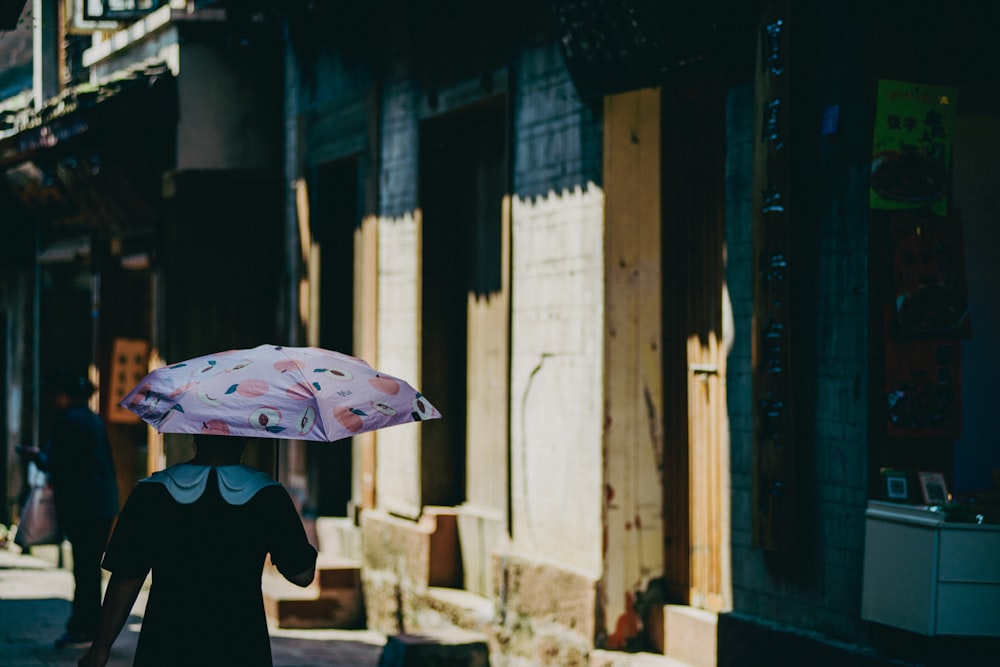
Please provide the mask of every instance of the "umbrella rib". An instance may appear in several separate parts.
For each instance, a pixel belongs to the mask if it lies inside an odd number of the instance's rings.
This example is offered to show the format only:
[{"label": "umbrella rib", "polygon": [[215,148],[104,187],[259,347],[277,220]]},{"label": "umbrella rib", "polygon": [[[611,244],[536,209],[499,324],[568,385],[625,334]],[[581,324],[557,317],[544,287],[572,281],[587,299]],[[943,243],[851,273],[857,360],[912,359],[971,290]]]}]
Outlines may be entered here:
[{"label": "umbrella rib", "polygon": [[[299,363],[293,363],[292,365],[300,376],[301,382],[311,393],[314,399],[316,414],[316,419],[325,439],[329,440],[331,432],[328,428],[327,422],[323,414],[318,396],[317,390],[306,375],[305,369],[299,366]],[[297,359],[288,353],[286,346],[276,346],[287,359],[294,362],[307,363],[303,360]]]}]

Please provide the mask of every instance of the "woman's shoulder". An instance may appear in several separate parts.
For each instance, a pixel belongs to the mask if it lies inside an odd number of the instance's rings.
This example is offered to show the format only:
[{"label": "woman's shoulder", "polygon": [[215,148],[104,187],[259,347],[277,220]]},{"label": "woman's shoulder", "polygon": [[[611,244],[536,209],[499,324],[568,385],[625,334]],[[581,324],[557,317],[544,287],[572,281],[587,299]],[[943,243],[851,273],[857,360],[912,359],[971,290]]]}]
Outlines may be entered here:
[{"label": "woman's shoulder", "polygon": [[182,463],[154,473],[139,484],[164,488],[174,500],[182,504],[192,504],[203,496],[213,476],[217,478],[218,493],[228,505],[244,505],[263,491],[274,489],[285,490],[279,483],[265,473],[244,465],[210,466]]},{"label": "woman's shoulder", "polygon": [[131,512],[142,511],[144,507],[149,509],[162,507],[163,503],[169,501],[170,496],[165,486],[159,484],[153,484],[149,483],[150,477],[139,481],[131,490],[128,494],[126,500],[125,505]]},{"label": "woman's shoulder", "polygon": [[216,467],[219,480],[219,487],[220,493],[227,503],[234,505],[243,505],[262,492],[277,489],[284,489],[279,483],[268,475],[260,471],[245,465],[231,465]]},{"label": "woman's shoulder", "polygon": [[101,418],[86,405],[75,405],[66,409],[61,416],[61,421],[68,424],[89,427],[102,424]]}]

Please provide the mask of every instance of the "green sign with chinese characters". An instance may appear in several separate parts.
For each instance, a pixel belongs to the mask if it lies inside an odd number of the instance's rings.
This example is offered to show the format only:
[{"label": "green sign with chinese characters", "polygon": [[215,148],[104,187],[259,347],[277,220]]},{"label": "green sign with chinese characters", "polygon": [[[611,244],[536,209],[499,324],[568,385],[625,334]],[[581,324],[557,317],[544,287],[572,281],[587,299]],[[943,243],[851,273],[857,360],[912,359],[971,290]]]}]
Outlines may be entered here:
[{"label": "green sign with chinese characters", "polygon": [[957,89],[882,79],[879,84],[873,143],[869,197],[871,208],[895,210],[928,207],[937,215],[946,216],[952,138]]}]

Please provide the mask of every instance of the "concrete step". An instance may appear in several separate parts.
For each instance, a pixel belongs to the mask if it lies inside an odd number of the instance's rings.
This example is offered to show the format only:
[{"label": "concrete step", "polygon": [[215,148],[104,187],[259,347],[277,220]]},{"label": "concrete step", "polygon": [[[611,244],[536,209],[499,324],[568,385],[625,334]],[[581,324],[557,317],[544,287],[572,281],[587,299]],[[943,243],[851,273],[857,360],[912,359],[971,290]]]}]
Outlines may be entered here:
[{"label": "concrete step", "polygon": [[341,557],[326,556],[321,554],[317,561],[317,574],[315,583],[319,586],[321,596],[338,593],[345,590],[361,591],[361,563],[352,559]]},{"label": "concrete step", "polygon": [[489,667],[489,650],[486,638],[479,634],[456,629],[437,629],[410,634],[402,634],[389,636],[378,663],[379,667]]},{"label": "concrete step", "polygon": [[665,605],[663,614],[665,645],[664,654],[693,667],[717,667],[717,633],[718,613],[683,605]]},{"label": "concrete step", "polygon": [[683,605],[664,605],[661,613],[656,615],[662,625],[654,634],[658,639],[656,645],[657,653],[627,653],[615,651],[595,651],[591,653],[590,667],[717,667],[717,624],[718,614],[700,609]]},{"label": "concrete step", "polygon": [[342,558],[323,557],[317,563],[317,576],[310,586],[301,588],[285,580],[273,566],[267,565],[262,578],[262,589],[266,616],[271,624],[278,628],[293,629],[355,629],[364,627],[365,621],[360,578],[360,562]]},{"label": "concrete step", "polygon": [[361,561],[363,557],[363,549],[360,529],[351,518],[343,517],[317,517],[314,521],[313,529],[317,541],[311,542],[317,546],[321,554],[336,554],[343,557]]},{"label": "concrete step", "polygon": [[590,667],[693,667],[687,663],[664,655],[648,653],[627,653],[619,651],[595,650],[590,653]]}]

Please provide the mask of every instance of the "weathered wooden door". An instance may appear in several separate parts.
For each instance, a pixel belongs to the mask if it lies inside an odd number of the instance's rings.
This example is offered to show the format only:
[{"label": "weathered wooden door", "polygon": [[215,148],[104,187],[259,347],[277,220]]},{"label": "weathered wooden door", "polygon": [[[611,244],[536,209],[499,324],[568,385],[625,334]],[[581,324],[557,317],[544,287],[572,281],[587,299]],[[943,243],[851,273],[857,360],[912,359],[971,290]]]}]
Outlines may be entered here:
[{"label": "weathered wooden door", "polygon": [[663,88],[664,272],[664,373],[667,396],[677,397],[667,401],[665,458],[666,576],[668,595],[696,607],[717,611],[729,608],[729,448],[725,385],[726,341],[731,334],[724,325],[725,286],[724,255],[725,96],[722,79],[708,74],[669,83]]},{"label": "weathered wooden door", "polygon": [[663,486],[668,483],[663,473],[663,405],[674,399],[664,394],[662,379],[662,290],[660,172],[660,90],[646,89],[606,97],[604,103],[605,273],[605,357],[604,361],[606,521],[604,608],[608,629],[607,648],[626,648],[639,629],[633,621],[637,596],[649,594],[652,580],[659,577],[663,567]]}]

